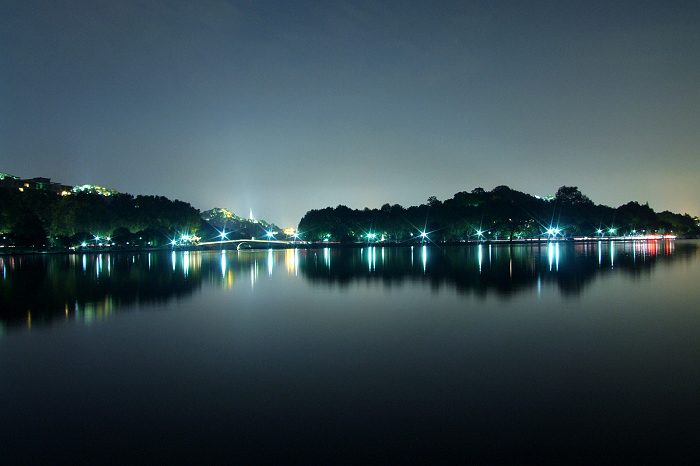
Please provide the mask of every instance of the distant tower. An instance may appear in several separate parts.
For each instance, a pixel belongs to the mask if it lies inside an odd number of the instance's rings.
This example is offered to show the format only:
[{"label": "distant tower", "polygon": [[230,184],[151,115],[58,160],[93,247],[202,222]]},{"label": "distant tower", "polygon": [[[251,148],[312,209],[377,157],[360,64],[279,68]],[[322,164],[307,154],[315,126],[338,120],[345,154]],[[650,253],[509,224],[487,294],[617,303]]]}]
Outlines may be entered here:
[{"label": "distant tower", "polygon": [[251,208],[250,211],[249,219],[252,221],[254,219],[253,217],[253,213]]}]

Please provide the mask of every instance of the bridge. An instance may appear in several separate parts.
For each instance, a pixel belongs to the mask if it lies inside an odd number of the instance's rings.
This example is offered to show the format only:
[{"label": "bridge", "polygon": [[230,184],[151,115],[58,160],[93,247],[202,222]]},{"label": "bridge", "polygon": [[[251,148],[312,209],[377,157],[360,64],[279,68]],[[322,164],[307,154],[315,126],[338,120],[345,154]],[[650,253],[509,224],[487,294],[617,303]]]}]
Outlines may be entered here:
[{"label": "bridge", "polygon": [[234,244],[237,243],[236,249],[245,248],[244,244],[247,244],[249,248],[251,243],[256,243],[262,245],[261,243],[269,244],[288,245],[293,244],[289,241],[271,240],[245,239],[238,239],[234,240],[222,240],[216,241],[200,242],[196,244],[203,246],[214,245]]}]

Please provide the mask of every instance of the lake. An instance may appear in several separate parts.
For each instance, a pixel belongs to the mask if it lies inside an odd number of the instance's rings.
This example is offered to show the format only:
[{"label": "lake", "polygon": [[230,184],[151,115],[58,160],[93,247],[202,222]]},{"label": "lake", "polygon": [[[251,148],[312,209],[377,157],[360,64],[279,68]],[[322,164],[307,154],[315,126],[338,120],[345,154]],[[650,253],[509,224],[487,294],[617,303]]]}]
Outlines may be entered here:
[{"label": "lake", "polygon": [[0,449],[4,464],[34,463],[223,462],[354,464],[358,463],[493,462],[690,462],[698,458],[700,418],[700,241],[663,240],[599,242],[328,249],[193,251],[0,256]]}]

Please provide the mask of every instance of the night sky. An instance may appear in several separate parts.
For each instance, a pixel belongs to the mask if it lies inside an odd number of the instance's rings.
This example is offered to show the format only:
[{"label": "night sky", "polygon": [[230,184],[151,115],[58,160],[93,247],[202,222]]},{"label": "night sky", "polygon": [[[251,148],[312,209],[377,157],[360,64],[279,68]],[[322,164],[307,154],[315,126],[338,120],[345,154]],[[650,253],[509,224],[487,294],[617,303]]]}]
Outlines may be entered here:
[{"label": "night sky", "polygon": [[285,226],[295,226],[308,209],[344,204],[352,208],[378,208],[385,203],[417,206],[433,195],[444,201],[457,192],[503,185],[532,194],[551,195],[562,185],[576,186],[596,203],[616,207],[634,199],[657,210],[700,215],[700,2],[602,1],[354,1],[350,2],[186,0],[0,1],[0,171],[25,178],[43,176],[69,185],[93,184],[133,194],[155,194],[185,201],[202,210],[223,207]]}]

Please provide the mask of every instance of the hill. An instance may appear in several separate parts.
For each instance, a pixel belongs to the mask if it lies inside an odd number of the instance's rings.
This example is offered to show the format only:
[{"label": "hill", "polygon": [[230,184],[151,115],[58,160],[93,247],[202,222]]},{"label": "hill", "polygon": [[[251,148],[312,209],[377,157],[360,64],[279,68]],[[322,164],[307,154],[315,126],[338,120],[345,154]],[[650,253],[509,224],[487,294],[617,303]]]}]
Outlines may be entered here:
[{"label": "hill", "polygon": [[212,238],[225,236],[228,239],[251,238],[263,238],[267,236],[276,236],[280,233],[280,229],[275,225],[262,220],[247,219],[236,215],[230,211],[224,208],[214,208],[201,213],[200,217],[205,222],[202,226],[199,236],[203,238]]}]

